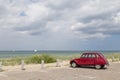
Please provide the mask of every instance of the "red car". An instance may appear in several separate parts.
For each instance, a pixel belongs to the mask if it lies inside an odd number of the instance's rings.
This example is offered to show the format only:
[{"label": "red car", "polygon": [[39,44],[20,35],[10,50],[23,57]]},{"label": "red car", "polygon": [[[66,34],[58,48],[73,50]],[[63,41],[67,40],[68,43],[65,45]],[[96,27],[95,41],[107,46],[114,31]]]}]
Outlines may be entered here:
[{"label": "red car", "polygon": [[74,67],[81,66],[93,66],[97,69],[103,68],[109,66],[109,64],[107,60],[103,55],[102,53],[94,52],[86,52],[88,53],[83,53],[80,58],[77,58],[70,61],[71,67],[76,68]]}]

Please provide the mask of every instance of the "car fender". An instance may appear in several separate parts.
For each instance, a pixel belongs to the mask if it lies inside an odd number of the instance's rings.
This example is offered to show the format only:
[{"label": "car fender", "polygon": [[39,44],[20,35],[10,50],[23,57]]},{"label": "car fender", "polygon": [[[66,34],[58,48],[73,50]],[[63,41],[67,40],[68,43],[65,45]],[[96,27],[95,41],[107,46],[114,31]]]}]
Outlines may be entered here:
[{"label": "car fender", "polygon": [[78,61],[79,63],[78,59],[75,59],[71,61],[70,64],[73,62],[75,62],[78,66]]}]

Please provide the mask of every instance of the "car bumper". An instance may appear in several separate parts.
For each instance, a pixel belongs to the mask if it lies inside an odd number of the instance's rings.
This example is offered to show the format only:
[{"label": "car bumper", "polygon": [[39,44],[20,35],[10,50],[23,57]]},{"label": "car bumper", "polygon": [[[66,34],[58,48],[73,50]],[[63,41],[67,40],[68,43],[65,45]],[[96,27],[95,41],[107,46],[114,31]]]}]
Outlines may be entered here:
[{"label": "car bumper", "polygon": [[109,64],[105,64],[104,67],[104,68],[108,68],[109,66]]}]

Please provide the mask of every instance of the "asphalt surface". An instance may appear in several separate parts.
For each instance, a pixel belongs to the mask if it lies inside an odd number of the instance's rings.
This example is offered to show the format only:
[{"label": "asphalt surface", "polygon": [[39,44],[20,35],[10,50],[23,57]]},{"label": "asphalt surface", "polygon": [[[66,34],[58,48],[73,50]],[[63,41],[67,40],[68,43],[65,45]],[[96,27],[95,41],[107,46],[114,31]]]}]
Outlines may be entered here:
[{"label": "asphalt surface", "polygon": [[51,68],[42,69],[34,71],[35,70],[27,70],[21,71],[23,70],[17,71],[6,71],[0,72],[0,80],[120,80],[120,63],[110,63],[110,65],[108,69],[103,69],[97,70],[94,68],[88,67],[84,68],[86,67],[80,68],[72,68],[68,66],[63,67]]}]

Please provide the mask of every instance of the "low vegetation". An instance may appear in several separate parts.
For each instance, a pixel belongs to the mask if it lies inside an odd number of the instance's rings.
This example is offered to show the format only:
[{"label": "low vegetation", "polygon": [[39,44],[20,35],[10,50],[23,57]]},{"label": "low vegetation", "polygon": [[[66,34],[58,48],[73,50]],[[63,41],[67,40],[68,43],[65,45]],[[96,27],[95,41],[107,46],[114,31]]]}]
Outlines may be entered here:
[{"label": "low vegetation", "polygon": [[24,60],[25,64],[40,64],[42,59],[43,60],[44,60],[45,63],[51,63],[56,61],[56,58],[55,57],[50,55],[43,54],[41,55],[35,55],[28,57],[21,57],[9,58],[5,59],[7,58],[1,59],[0,58],[0,63],[1,61],[4,66],[13,65],[20,65],[21,64],[21,60]]},{"label": "low vegetation", "polygon": [[113,57],[116,58],[120,58],[120,53],[112,53],[110,54],[105,54],[106,58],[108,59],[112,59]]},{"label": "low vegetation", "polygon": [[[8,58],[0,59],[0,63],[1,61],[4,66],[13,65],[13,66],[16,65],[20,65],[21,64],[21,60],[24,60],[25,64],[41,64],[41,60],[44,60],[45,63],[51,63],[56,62],[56,59],[65,60],[70,60],[74,58],[79,58],[80,56],[80,54],[66,55],[67,56],[63,55],[59,56],[60,55],[54,55],[43,54],[39,55],[35,55],[27,57],[22,57]],[[114,54],[110,53],[112,54],[104,54],[107,59],[112,61],[113,58],[115,59],[113,61],[119,61],[120,59],[120,53],[112,53]]]},{"label": "low vegetation", "polygon": [[45,63],[51,63],[56,61],[56,58],[53,56],[44,54],[42,55],[35,55],[25,59],[26,64],[32,64],[30,63],[35,64],[33,63],[37,64],[41,63],[41,60],[44,60]]}]

